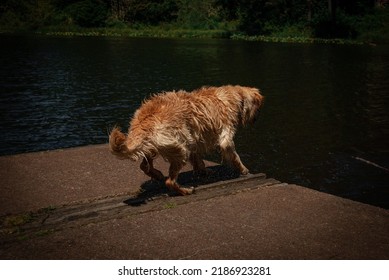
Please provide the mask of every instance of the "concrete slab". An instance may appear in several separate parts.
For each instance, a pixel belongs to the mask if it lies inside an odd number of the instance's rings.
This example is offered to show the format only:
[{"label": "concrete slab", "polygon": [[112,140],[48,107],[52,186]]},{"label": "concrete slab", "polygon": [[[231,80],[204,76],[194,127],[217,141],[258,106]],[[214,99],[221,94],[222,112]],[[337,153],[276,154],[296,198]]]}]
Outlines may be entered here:
[{"label": "concrete slab", "polygon": [[185,184],[199,184],[194,195],[184,197],[176,196],[159,188],[128,161],[120,161],[111,156],[104,145],[28,154],[0,158],[1,182],[0,259],[389,259],[389,211],[384,209],[348,200],[295,185],[291,185],[268,179],[262,174],[240,178],[221,172],[218,166],[211,167],[215,172],[215,177],[204,181],[191,178],[191,172],[183,172],[179,178]]},{"label": "concrete slab", "polygon": [[[92,145],[94,146],[81,147],[59,150],[30,153],[0,157],[0,216],[5,214],[16,213],[70,203],[89,199],[137,192],[142,184],[149,179],[139,168],[139,163],[135,163],[129,160],[119,160],[110,153],[107,145]],[[155,164],[163,173],[167,174],[168,164],[159,158]],[[184,172],[192,169],[188,163],[183,170]],[[206,166],[215,165],[207,161]]]}]

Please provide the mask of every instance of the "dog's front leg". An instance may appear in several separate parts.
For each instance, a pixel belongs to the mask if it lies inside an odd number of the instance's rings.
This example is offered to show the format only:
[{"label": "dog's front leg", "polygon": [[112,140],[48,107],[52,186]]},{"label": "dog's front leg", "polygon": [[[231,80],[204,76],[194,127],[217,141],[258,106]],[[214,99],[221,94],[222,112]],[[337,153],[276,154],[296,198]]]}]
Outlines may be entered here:
[{"label": "dog's front leg", "polygon": [[179,172],[184,165],[183,163],[171,162],[171,164],[169,168],[169,176],[165,182],[166,186],[170,189],[174,190],[180,194],[183,195],[188,195],[193,193],[194,192],[194,188],[184,188],[180,186],[177,182],[177,180]]},{"label": "dog's front leg", "polygon": [[239,156],[235,150],[234,146],[229,145],[227,146],[220,146],[223,159],[224,160],[231,164],[233,166],[239,171],[241,175],[246,175],[250,172],[249,171],[243,164]]},{"label": "dog's front leg", "polygon": [[249,171],[242,163],[240,158],[235,149],[235,146],[233,141],[234,131],[228,127],[224,129],[223,130],[220,135],[219,144],[222,156],[223,161],[226,161],[234,167],[239,171],[241,175],[246,175],[250,172]]}]

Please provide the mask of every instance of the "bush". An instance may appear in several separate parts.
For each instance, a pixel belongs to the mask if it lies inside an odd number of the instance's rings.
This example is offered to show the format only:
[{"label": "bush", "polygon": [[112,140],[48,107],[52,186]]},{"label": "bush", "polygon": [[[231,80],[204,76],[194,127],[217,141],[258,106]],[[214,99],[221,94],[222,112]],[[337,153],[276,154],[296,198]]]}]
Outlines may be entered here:
[{"label": "bush", "polygon": [[11,30],[23,29],[24,27],[24,23],[23,23],[18,15],[12,11],[7,11],[3,13],[0,18],[0,28],[4,30],[10,29]]},{"label": "bush", "polygon": [[389,43],[389,8],[377,8],[371,13],[363,17],[360,21],[356,23],[359,35],[358,38],[363,41],[373,42],[380,43]]},{"label": "bush", "polygon": [[101,0],[86,0],[72,4],[67,7],[65,12],[73,19],[76,24],[82,27],[100,27],[104,26],[107,19],[108,9],[105,3]]},{"label": "bush", "polygon": [[260,0],[261,1],[245,0],[246,1],[241,1],[238,10],[238,18],[239,22],[238,29],[246,34],[250,36],[255,35],[262,34],[266,34],[264,17],[265,11],[265,7],[266,1]]},{"label": "bush", "polygon": [[181,27],[191,29],[217,29],[221,21],[219,7],[215,4],[215,0],[179,0],[178,2],[177,22]]},{"label": "bush", "polygon": [[354,39],[358,34],[356,27],[356,23],[358,20],[358,16],[353,16],[347,15],[340,10],[337,10],[335,20],[331,18],[330,14],[324,11],[318,14],[314,17],[312,21],[311,26],[313,30],[313,35],[318,38],[326,38],[324,39],[333,38],[341,38]]},{"label": "bush", "polygon": [[118,15],[118,11],[113,11],[112,16],[116,17],[123,21],[131,24],[138,23],[150,25],[157,25],[163,22],[171,22],[177,18],[177,1],[173,0],[132,0],[129,2],[127,2],[127,7],[121,7],[121,16]]},{"label": "bush", "polygon": [[110,17],[112,18],[108,18],[106,22],[106,26],[110,28],[121,29],[127,28],[128,27],[127,24],[122,21],[118,19],[114,18]]},{"label": "bush", "polygon": [[36,29],[51,23],[52,18],[54,13],[54,9],[50,1],[46,0],[27,0],[23,1],[17,0],[8,0],[0,4],[0,25],[3,29],[16,30],[21,30]]}]

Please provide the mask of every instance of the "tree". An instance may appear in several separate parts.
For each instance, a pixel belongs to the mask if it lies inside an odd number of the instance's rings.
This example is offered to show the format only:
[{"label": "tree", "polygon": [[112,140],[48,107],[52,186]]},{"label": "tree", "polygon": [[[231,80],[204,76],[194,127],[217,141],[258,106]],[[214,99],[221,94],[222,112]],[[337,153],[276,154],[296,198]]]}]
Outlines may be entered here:
[{"label": "tree", "polygon": [[263,33],[266,15],[266,0],[243,0],[239,2],[238,11],[239,29],[249,35],[255,35]]},{"label": "tree", "polygon": [[210,29],[215,28],[220,20],[220,8],[217,4],[215,0],[177,0],[178,12],[177,22],[188,28],[203,28]]},{"label": "tree", "polygon": [[108,10],[107,6],[105,2],[101,0],[83,0],[85,1],[80,1],[70,5],[66,7],[66,12],[70,14],[70,15],[74,20],[77,25],[84,27],[99,27],[104,26],[108,15]]},{"label": "tree", "polygon": [[116,20],[123,21],[124,21],[130,5],[131,0],[110,0],[110,5],[111,17]]},{"label": "tree", "polygon": [[312,18],[312,11],[313,5],[312,0],[307,0],[307,21],[310,22],[311,22]]},{"label": "tree", "polygon": [[7,25],[14,28],[30,28],[35,29],[49,24],[53,16],[55,11],[51,0],[26,0],[22,1],[18,0],[6,0],[0,4],[0,25]]}]

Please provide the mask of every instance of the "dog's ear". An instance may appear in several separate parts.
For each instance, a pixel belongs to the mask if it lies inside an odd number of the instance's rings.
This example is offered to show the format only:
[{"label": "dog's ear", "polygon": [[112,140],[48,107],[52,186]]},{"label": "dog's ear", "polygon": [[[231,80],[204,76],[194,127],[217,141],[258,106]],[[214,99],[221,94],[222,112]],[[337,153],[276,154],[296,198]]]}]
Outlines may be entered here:
[{"label": "dog's ear", "polygon": [[261,94],[260,90],[256,89],[257,93],[253,96],[256,96],[254,97],[255,99],[256,105],[258,109],[262,107],[264,103],[265,99],[265,97]]},{"label": "dog's ear", "polygon": [[242,125],[245,125],[254,122],[261,106],[263,105],[264,100],[264,96],[262,96],[259,90],[255,88],[246,88],[242,100],[241,117]]}]

